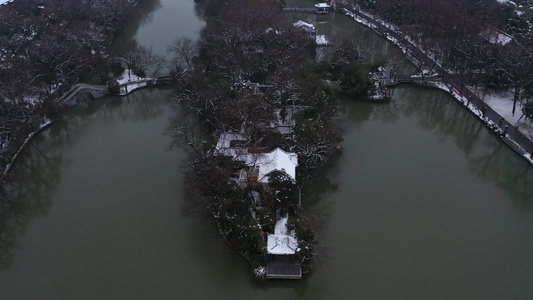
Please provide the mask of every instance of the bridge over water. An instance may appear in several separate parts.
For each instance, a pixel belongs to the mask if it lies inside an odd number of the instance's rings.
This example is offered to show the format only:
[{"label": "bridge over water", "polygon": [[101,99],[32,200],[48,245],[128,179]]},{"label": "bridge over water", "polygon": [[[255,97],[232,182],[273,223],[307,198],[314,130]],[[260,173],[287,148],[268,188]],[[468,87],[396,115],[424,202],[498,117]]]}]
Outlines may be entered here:
[{"label": "bridge over water", "polygon": [[105,96],[110,94],[109,88],[105,85],[94,85],[82,83],[78,83],[70,88],[67,92],[54,102],[54,106],[57,111],[70,107],[78,105],[79,97],[83,94],[88,94],[93,99]]},{"label": "bridge over water", "polygon": [[[73,86],[65,93],[52,103],[56,111],[79,105],[82,101],[86,101],[81,96],[85,94],[89,96],[90,99],[94,99],[109,95],[111,94],[110,88],[106,85],[95,85],[83,83],[78,83]],[[159,77],[157,78],[149,78],[126,83],[118,85],[119,95],[124,95],[136,89],[141,85],[144,87],[152,87],[170,85],[176,82],[172,77]]]}]

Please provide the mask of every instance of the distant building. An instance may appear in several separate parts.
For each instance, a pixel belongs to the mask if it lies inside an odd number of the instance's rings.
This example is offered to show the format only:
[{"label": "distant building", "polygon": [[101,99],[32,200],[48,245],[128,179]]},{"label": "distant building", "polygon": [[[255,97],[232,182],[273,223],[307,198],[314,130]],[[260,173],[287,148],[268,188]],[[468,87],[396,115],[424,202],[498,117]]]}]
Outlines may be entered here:
[{"label": "distant building", "polygon": [[301,28],[308,32],[309,32],[310,37],[312,37],[312,38],[316,36],[316,30],[315,26],[309,23],[305,22],[301,20],[296,21],[298,22],[293,23],[294,26],[298,28]]},{"label": "distant building", "polygon": [[317,35],[317,30],[314,25],[305,22],[301,20],[300,20],[292,24],[296,27],[303,29],[309,33],[310,38],[314,39],[317,45],[322,46],[326,46],[331,45],[331,43],[327,37],[326,35]]},{"label": "distant building", "polygon": [[326,3],[317,3],[319,4],[315,4],[315,12],[318,14],[327,14],[329,11],[330,5]]},{"label": "distant building", "polygon": [[331,45],[331,41],[328,39],[326,35],[316,35],[315,41],[316,39],[316,44],[319,46],[327,46]]},{"label": "distant building", "polygon": [[493,44],[499,44],[504,46],[514,41],[514,38],[510,35],[504,32],[493,27],[488,27],[486,30],[480,33],[480,36],[490,43]]}]

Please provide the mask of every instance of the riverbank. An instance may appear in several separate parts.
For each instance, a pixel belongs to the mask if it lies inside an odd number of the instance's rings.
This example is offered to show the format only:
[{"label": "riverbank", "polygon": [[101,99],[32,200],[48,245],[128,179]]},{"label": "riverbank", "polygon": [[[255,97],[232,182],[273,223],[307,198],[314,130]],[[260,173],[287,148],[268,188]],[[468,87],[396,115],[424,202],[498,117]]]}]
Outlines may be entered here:
[{"label": "riverbank", "polygon": [[[355,7],[350,8],[343,8],[339,11],[350,17],[359,23],[373,30],[378,34],[392,42],[400,48],[404,54],[415,66],[419,65],[419,62],[425,60],[425,65],[433,65],[432,70],[419,70],[422,72],[434,72],[441,75],[438,81],[434,81],[429,84],[446,91],[473,113],[492,130],[501,137],[504,142],[530,163],[533,164],[533,141],[525,135],[533,131],[533,127],[522,122],[520,127],[517,123],[510,123],[513,119],[503,118],[500,113],[506,108],[510,110],[509,106],[496,106],[501,111],[496,111],[487,103],[471,92],[468,86],[458,87],[454,82],[454,74],[452,71],[443,69],[438,62],[407,37],[396,32],[395,27],[370,15],[364,13]],[[509,100],[511,107],[513,101]]]},{"label": "riverbank", "polygon": [[66,4],[57,0],[40,3],[32,1],[2,1],[0,7],[2,16],[1,25],[9,30],[2,32],[1,38],[4,42],[0,47],[0,87],[0,107],[2,111],[0,115],[0,181],[3,182],[17,155],[31,137],[49,122],[50,115],[56,112],[55,102],[63,96],[67,107],[72,105],[68,101],[76,102],[79,95],[88,91],[92,98],[110,94],[106,86],[90,86],[77,84],[85,73],[101,74],[109,72],[104,62],[109,58],[115,56],[109,45],[119,34],[123,33],[126,20],[138,14],[141,2],[149,5],[156,1],[142,0],[103,2],[78,2]]},{"label": "riverbank", "polygon": [[[21,152],[36,134],[47,127],[53,123],[53,121],[51,120],[47,120],[46,122],[41,125],[38,129],[33,132],[32,131],[24,141],[22,145],[19,149],[13,156],[12,160],[7,165],[3,173],[0,177],[0,183],[2,182],[2,178],[8,174],[13,164],[16,160]],[[0,157],[0,159],[5,159],[2,157]]]},{"label": "riverbank", "polygon": [[[23,143],[18,147],[14,148],[12,151],[1,153],[0,160],[6,161],[4,169],[0,175],[0,182],[3,182],[10,170],[20,153],[36,134],[53,123],[53,119],[46,118],[43,123],[36,127],[36,129],[28,133],[26,138],[23,139]],[[143,88],[151,88],[158,87],[157,78],[142,78],[132,74],[129,77],[125,71],[122,75],[117,78],[117,81],[120,85],[120,93],[112,96],[124,96]],[[72,105],[61,107],[61,110],[56,112],[71,108],[78,104],[75,100]],[[91,98],[96,99],[109,95],[109,93],[105,93],[100,96]],[[106,88],[108,87],[102,84],[101,88]],[[60,96],[57,100],[61,100]]]},{"label": "riverbank", "polygon": [[[443,83],[435,82],[429,84],[447,92],[473,114],[491,130],[502,139],[502,141],[520,155],[531,164],[533,164],[533,151],[527,151],[522,144],[513,139],[513,133],[515,136],[518,132],[518,127],[509,127],[506,121],[498,114],[493,115],[493,119],[488,112],[489,106],[483,107],[484,106],[479,107],[465,97],[452,87]],[[498,121],[493,120],[498,117]],[[502,118],[501,123],[499,118]]]}]

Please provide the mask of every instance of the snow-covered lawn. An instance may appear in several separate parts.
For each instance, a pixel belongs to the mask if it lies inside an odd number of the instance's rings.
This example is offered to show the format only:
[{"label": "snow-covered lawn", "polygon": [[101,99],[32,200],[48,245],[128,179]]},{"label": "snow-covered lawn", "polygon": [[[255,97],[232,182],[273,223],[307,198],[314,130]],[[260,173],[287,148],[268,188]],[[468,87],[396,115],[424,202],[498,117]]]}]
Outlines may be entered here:
[{"label": "snow-covered lawn", "polygon": [[523,115],[522,110],[522,106],[520,102],[517,103],[515,112],[514,116],[512,113],[513,99],[514,94],[512,91],[504,92],[498,92],[477,88],[479,89],[475,89],[471,87],[471,90],[486,103],[490,107],[494,110],[509,122],[515,126],[518,126],[518,128],[523,134],[531,139],[533,135],[533,128],[532,124]]}]

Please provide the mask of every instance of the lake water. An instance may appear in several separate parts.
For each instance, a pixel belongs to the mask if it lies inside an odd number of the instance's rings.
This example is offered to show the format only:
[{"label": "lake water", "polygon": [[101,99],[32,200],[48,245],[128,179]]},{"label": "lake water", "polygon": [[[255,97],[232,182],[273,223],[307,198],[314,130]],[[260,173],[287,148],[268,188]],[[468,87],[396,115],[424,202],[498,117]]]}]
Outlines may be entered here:
[{"label": "lake water", "polygon": [[[183,177],[185,153],[181,150],[164,151],[171,140],[162,134],[174,114],[166,100],[172,91],[159,89],[142,90],[125,97],[108,97],[95,100],[88,108],[68,110],[59,116],[56,122],[38,135],[16,163],[14,173],[21,178],[21,186],[4,205],[0,226],[0,299],[363,299],[532,299],[533,293],[533,168],[506,146],[474,117],[444,92],[401,85],[392,91],[393,102],[385,104],[373,104],[346,100],[343,105],[347,116],[342,156],[310,193],[303,196],[304,208],[319,212],[327,223],[321,246],[321,267],[299,281],[271,281],[259,285],[250,278],[251,268],[221,241],[213,225],[184,214]],[[180,0],[154,1],[153,10],[135,33],[141,44],[164,50],[168,41],[181,34],[194,36],[201,26],[193,2]],[[338,14],[329,19],[331,28],[342,28],[349,34],[350,28],[376,39],[368,31]],[[383,40],[375,39],[382,49],[395,49]],[[188,21],[174,31],[168,24],[179,24],[184,18]]]}]

